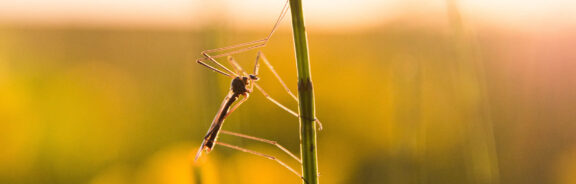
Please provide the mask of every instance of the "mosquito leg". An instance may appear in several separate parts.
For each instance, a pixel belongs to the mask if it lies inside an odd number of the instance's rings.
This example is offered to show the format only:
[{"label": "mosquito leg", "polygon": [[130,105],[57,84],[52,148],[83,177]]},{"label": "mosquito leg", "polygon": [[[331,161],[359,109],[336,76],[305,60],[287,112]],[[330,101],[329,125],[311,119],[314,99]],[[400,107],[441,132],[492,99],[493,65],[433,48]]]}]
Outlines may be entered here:
[{"label": "mosquito leg", "polygon": [[323,126],[321,122],[316,118],[314,118],[314,121],[317,123],[318,127],[319,125],[318,130],[322,131],[320,130],[323,130]]},{"label": "mosquito leg", "polygon": [[[259,84],[254,83],[254,84],[256,87],[267,99],[275,104],[286,111],[293,115],[297,117],[300,117],[299,114],[283,105],[274,99],[266,92],[265,92],[263,88],[258,85]],[[323,128],[322,124],[318,119],[314,118],[313,121],[314,121],[318,124],[319,128],[319,130],[322,130]]]},{"label": "mosquito leg", "polygon": [[[236,54],[241,53],[259,48],[266,46],[266,43],[262,43],[260,44],[255,45],[248,47],[240,48],[236,50],[231,50],[233,51],[226,52],[212,56],[212,53],[202,52],[200,53],[206,57],[203,58],[198,59],[200,60],[206,60],[211,58],[214,59],[232,55]],[[207,56],[205,55],[209,55],[209,57]],[[267,41],[266,39],[265,41]]]},{"label": "mosquito leg", "polygon": [[[203,55],[207,57],[199,59],[203,61],[209,59],[211,60],[214,59],[231,55],[247,51],[266,46],[269,40],[278,28],[281,22],[284,18],[289,8],[289,1],[287,0],[285,4],[272,29],[266,38],[259,40],[242,43],[230,46],[219,48],[206,50],[201,52],[202,56]],[[223,52],[225,53],[213,55],[215,56],[210,56],[211,53],[215,53],[217,52]]]},{"label": "mosquito leg", "polygon": [[213,71],[218,73],[221,74],[226,75],[224,76],[232,77],[231,75],[218,69],[207,64],[199,60],[197,60],[197,63],[208,68],[209,69],[213,70]]},{"label": "mosquito leg", "polygon": [[221,133],[235,136],[253,140],[261,142],[266,143],[273,145],[277,147],[296,160],[300,163],[301,163],[301,160],[296,156],[284,147],[275,141],[270,140],[256,137],[243,134],[234,132],[227,131],[225,130],[221,130]]},{"label": "mosquito leg", "polygon": [[273,73],[284,88],[294,100],[298,101],[297,97],[291,91],[285,83],[281,78],[274,68],[270,63],[263,53],[259,52],[259,54],[264,62],[270,70]]},{"label": "mosquito leg", "polygon": [[232,56],[228,56],[228,59],[227,57],[228,62],[232,64],[233,67],[233,69],[235,72],[239,74],[243,73],[245,73],[240,70],[238,70],[238,66],[236,66],[233,64],[232,63],[231,60],[234,60]]},{"label": "mosquito leg", "polygon": [[252,154],[270,159],[275,161],[293,173],[302,179],[304,179],[301,175],[289,166],[280,160],[275,157],[265,154],[254,151],[236,146],[216,141],[215,143],[226,147],[240,151]]},{"label": "mosquito leg", "polygon": [[[250,89],[251,91],[254,85],[257,89],[269,100],[286,111],[292,114],[297,117],[301,117],[296,112],[288,108],[280,103],[274,99],[261,87],[256,83],[252,81]],[[279,76],[275,71],[272,66],[265,57],[263,53],[259,52],[257,56],[257,60],[260,56],[262,59],[276,76],[283,85],[290,95],[297,101],[297,99],[285,84]],[[233,57],[228,57],[228,60],[231,64],[233,66],[239,71],[247,75],[246,73],[240,65],[235,61]],[[322,124],[319,120],[315,118],[314,120],[318,125],[320,130],[324,129],[323,128]],[[258,59],[256,62],[255,68],[255,72],[259,71],[258,70]]]},{"label": "mosquito leg", "polygon": [[293,115],[297,117],[299,117],[299,115],[297,113],[283,105],[274,99],[266,92],[257,84],[254,84],[259,91],[269,100],[281,108]]},{"label": "mosquito leg", "polygon": [[268,41],[272,36],[273,34],[277,29],[279,25],[285,16],[289,9],[289,1],[287,0],[271,31],[267,36],[266,38],[259,40],[247,42],[221,48],[211,49],[203,51],[203,53],[211,53],[223,51],[228,50],[232,50],[236,48],[239,48],[251,45],[257,45],[255,44],[262,45],[266,45]]},{"label": "mosquito leg", "polygon": [[211,53],[220,52],[228,50],[233,50],[237,48],[248,47],[246,46],[255,45],[259,45],[264,43],[268,40],[266,38],[264,39],[258,40],[246,42],[229,46],[218,48],[206,50],[202,51],[202,53]]},{"label": "mosquito leg", "polygon": [[[238,76],[238,74],[237,74],[221,64],[221,63],[216,60],[211,56],[205,53],[202,54],[206,57],[204,58],[208,58],[209,61],[211,61],[221,68],[230,73],[236,75],[234,76]],[[204,60],[201,59],[198,59],[197,62],[200,63]]]},{"label": "mosquito leg", "polygon": [[276,21],[275,25],[273,26],[272,30],[267,37],[266,40],[270,39],[273,34],[277,29],[280,23],[285,16],[288,11],[290,7],[289,6],[289,0],[287,0],[279,16]]},{"label": "mosquito leg", "polygon": [[253,73],[254,76],[258,76],[259,72],[260,64],[259,66],[259,61],[261,57],[262,53],[261,51],[258,51],[255,62],[254,66]]},{"label": "mosquito leg", "polygon": [[228,61],[234,68],[234,69],[239,71],[239,73],[243,73],[244,75],[248,75],[247,74],[243,69],[232,56],[230,56],[228,57]]}]

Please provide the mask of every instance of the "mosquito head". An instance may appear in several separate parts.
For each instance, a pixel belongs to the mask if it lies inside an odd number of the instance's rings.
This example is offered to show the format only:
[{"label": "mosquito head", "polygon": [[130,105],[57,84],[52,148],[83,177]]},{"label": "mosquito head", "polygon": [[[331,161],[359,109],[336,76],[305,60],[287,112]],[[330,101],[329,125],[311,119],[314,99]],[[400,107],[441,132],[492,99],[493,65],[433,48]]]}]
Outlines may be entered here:
[{"label": "mosquito head", "polygon": [[250,74],[249,76],[251,80],[256,81],[260,80],[259,79],[256,75]]}]

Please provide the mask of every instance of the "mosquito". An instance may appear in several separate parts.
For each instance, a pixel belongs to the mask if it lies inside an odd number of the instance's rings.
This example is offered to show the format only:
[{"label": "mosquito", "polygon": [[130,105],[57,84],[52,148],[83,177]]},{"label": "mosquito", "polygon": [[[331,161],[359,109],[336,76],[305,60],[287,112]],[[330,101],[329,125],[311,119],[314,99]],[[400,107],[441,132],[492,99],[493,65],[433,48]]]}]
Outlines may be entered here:
[{"label": "mosquito", "polygon": [[[301,175],[282,161],[272,156],[243,148],[225,143],[216,141],[220,132],[221,133],[257,141],[274,145],[293,158],[301,164],[301,159],[296,156],[284,147],[275,141],[265,139],[228,131],[222,130],[222,126],[225,119],[243,103],[249,98],[255,87],[270,101],[294,116],[299,117],[298,113],[283,105],[274,99],[261,87],[255,82],[259,80],[258,74],[260,65],[259,60],[263,61],[268,68],[275,76],[290,96],[297,102],[299,101],[287,86],[262,52],[258,51],[252,74],[245,72],[232,55],[264,47],[272,36],[285,16],[289,8],[289,1],[286,2],[271,31],[266,38],[263,39],[215,49],[205,50],[200,53],[204,56],[197,60],[197,63],[213,71],[228,77],[232,78],[230,90],[222,102],[218,111],[214,118],[210,127],[196,155],[195,161],[202,155],[203,151],[210,152],[216,144],[249,153],[267,158],[275,161],[301,178]],[[233,71],[229,69],[215,59],[224,57],[227,57],[227,61],[233,66]],[[322,130],[322,124],[316,118],[312,119],[319,125],[319,129]],[[215,64],[215,66],[208,65],[205,61],[209,61]],[[212,55],[219,52],[220,54]]]},{"label": "mosquito", "polygon": [[[235,73],[228,74],[215,68],[212,68],[207,65],[203,65],[232,78],[230,91],[223,101],[218,112],[214,118],[210,127],[196,155],[195,160],[197,160],[201,155],[203,151],[210,152],[216,144],[268,158],[277,162],[281,165],[300,177],[301,175],[282,161],[275,157],[232,145],[217,141],[219,133],[231,135],[271,144],[276,146],[296,160],[301,164],[301,160],[281,145],[273,141],[233,132],[222,130],[222,126],[226,117],[234,111],[249,98],[249,94],[253,91],[254,86],[257,85],[255,81],[259,80],[258,75],[259,64],[257,59],[254,69],[254,74],[248,74],[242,70],[242,69],[232,57],[228,57],[228,61],[235,67],[236,72],[242,72],[242,76]],[[259,52],[258,56],[262,56],[261,52]],[[256,87],[261,90],[261,87]]]}]

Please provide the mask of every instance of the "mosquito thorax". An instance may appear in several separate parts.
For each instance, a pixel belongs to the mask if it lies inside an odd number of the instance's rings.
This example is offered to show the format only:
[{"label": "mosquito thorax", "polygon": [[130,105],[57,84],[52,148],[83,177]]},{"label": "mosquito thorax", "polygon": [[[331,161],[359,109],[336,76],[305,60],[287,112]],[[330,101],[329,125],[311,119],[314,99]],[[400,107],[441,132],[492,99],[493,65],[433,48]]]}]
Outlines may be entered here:
[{"label": "mosquito thorax", "polygon": [[243,94],[244,93],[248,91],[246,88],[246,86],[248,82],[248,78],[246,77],[235,77],[232,81],[231,86],[231,90],[235,93]]}]

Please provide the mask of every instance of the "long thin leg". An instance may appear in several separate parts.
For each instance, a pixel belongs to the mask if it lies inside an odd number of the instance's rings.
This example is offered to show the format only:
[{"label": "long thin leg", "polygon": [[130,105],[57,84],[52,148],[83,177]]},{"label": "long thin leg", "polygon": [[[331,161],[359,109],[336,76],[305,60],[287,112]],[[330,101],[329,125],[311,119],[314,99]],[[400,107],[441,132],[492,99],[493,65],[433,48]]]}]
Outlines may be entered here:
[{"label": "long thin leg", "polygon": [[[263,88],[258,85],[259,84],[254,83],[254,84],[256,87],[267,99],[275,104],[286,111],[293,115],[297,117],[300,117],[299,114],[283,105],[275,100],[266,92],[265,92]],[[323,129],[323,125],[322,124],[318,119],[314,118],[313,120],[318,124],[319,128],[319,130],[321,130]]]},{"label": "long thin leg", "polygon": [[229,46],[218,48],[206,50],[205,50],[200,53],[212,53],[227,50],[232,50],[236,48],[249,46],[250,45],[261,45],[262,43],[267,41],[267,39],[265,37],[264,39],[252,41],[242,43]]},{"label": "long thin leg", "polygon": [[[244,73],[241,71],[239,71],[237,67],[233,65],[232,66],[234,67],[232,67],[235,72],[239,74]],[[232,56],[228,56],[228,60],[231,65],[233,63],[229,61],[231,60],[234,60]]]},{"label": "long thin leg", "polygon": [[233,78],[234,77],[229,74],[220,70],[205,63],[201,61],[197,60],[197,63],[201,64],[203,66],[207,67],[207,68],[212,70],[220,74],[222,74],[229,77]]},{"label": "long thin leg", "polygon": [[259,67],[260,69],[259,61],[261,57],[262,53],[261,51],[258,51],[255,61],[254,67],[253,69],[253,73],[252,73],[254,76],[258,76],[259,74]]},{"label": "long thin leg", "polygon": [[[266,38],[259,40],[242,43],[230,46],[219,48],[207,50],[200,52],[207,57],[205,57],[197,60],[199,60],[214,59],[231,55],[262,47],[266,46],[269,40],[278,28],[281,22],[285,16],[288,11],[289,7],[289,1],[286,1],[286,2],[272,29],[270,33],[268,34]],[[228,51],[226,50],[231,50],[231,51],[216,55],[210,57],[210,53]]]},{"label": "long thin leg", "polygon": [[269,100],[281,108],[293,115],[297,117],[299,116],[298,113],[297,113],[285,106],[280,103],[271,97],[267,92],[263,90],[264,89],[257,84],[254,84],[259,91]]},{"label": "long thin leg", "polygon": [[211,49],[203,51],[203,53],[211,53],[226,50],[231,50],[235,48],[242,47],[259,43],[259,45],[266,45],[268,41],[276,30],[288,11],[289,7],[289,1],[287,0],[283,8],[274,25],[271,31],[267,36],[266,38],[259,40],[242,43],[225,47],[213,49]]},{"label": "long thin leg", "polygon": [[265,154],[254,151],[236,146],[235,145],[231,145],[229,144],[216,141],[215,143],[226,147],[238,150],[244,152],[267,158],[275,161],[299,177],[303,179],[303,177],[297,172],[289,166],[280,160],[275,157]]},{"label": "long thin leg", "polygon": [[[256,83],[252,81],[251,85],[256,86],[256,87],[267,99],[283,109],[297,117],[300,117],[299,114],[283,105],[274,99],[261,87]],[[228,57],[228,60],[231,64],[233,66],[240,72],[244,73],[244,75],[248,75],[246,73],[240,65],[235,61],[233,57]],[[318,119],[314,118],[314,120],[318,125],[320,130],[324,129],[322,124]],[[258,56],[262,56],[262,58],[268,66],[269,63],[263,54],[259,52]],[[285,85],[278,75],[274,72],[277,76],[281,83],[285,86]],[[286,86],[285,90],[288,90],[289,94],[293,95]],[[255,67],[259,66],[257,61]],[[273,70],[273,67],[270,64],[269,67],[272,67],[271,69]],[[257,69],[254,70],[257,71]]]},{"label": "long thin leg", "polygon": [[[219,54],[213,56],[209,53],[203,52],[200,53],[206,57],[204,57],[199,59],[197,59],[202,61],[210,59],[210,60],[223,57],[232,55],[245,52],[248,51],[266,46],[265,42],[260,44],[255,45],[248,47],[246,47]],[[267,41],[266,39],[265,41]]]},{"label": "long thin leg", "polygon": [[281,78],[274,68],[270,63],[263,53],[259,52],[259,55],[270,70],[273,73],[284,88],[295,101],[298,101],[297,97],[291,91],[285,83]]},{"label": "long thin leg", "polygon": [[245,76],[248,75],[238,63],[232,56],[228,56],[228,62],[232,65],[234,69],[238,71],[238,73],[241,73],[245,75]]},{"label": "long thin leg", "polygon": [[[298,101],[297,97],[293,94],[275,70],[266,57],[263,53],[259,51],[257,56],[257,60],[260,56],[267,66],[273,73],[284,88],[294,100],[298,102]],[[278,106],[297,117],[300,117],[297,113],[281,104],[275,100],[257,84],[252,84],[257,87],[259,91],[261,91],[266,98],[277,105]],[[318,119],[314,118],[314,120],[318,125],[320,130],[324,129],[322,124]],[[257,72],[258,71],[256,67],[259,67],[258,62],[257,62],[255,67],[255,72]],[[238,65],[237,63],[234,65]]]},{"label": "long thin leg", "polygon": [[221,133],[235,136],[253,140],[265,143],[271,144],[277,147],[296,160],[300,163],[301,163],[301,160],[296,156],[284,147],[275,141],[265,139],[247,135],[239,133],[227,131],[225,130],[221,130]]},{"label": "long thin leg", "polygon": [[[218,66],[222,68],[228,72],[234,74],[236,76],[237,76],[239,75],[234,72],[233,72],[226,67],[221,64],[212,57],[209,55],[205,53],[203,53],[203,55]],[[197,61],[198,63],[202,63],[202,62],[199,58]]]}]

